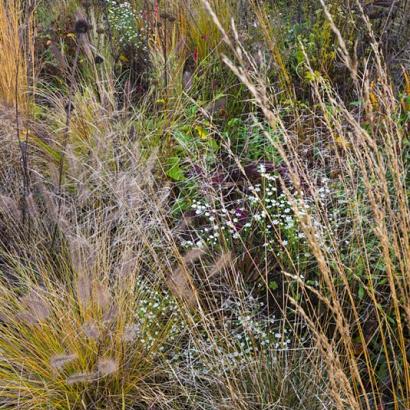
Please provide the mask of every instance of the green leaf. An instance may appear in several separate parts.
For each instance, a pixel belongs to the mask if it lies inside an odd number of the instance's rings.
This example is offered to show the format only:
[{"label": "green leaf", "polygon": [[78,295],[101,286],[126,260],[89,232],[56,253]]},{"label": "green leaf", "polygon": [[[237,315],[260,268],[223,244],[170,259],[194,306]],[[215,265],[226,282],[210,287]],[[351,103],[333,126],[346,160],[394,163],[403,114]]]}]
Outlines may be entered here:
[{"label": "green leaf", "polygon": [[166,175],[175,181],[181,181],[185,179],[186,179],[183,169],[181,167],[181,161],[179,157],[170,157],[168,160],[168,170],[166,171]]},{"label": "green leaf", "polygon": [[178,130],[174,132],[174,137],[178,143],[184,150],[188,151],[193,142],[193,137],[185,132],[179,131]]},{"label": "green leaf", "polygon": [[177,216],[181,214],[188,209],[189,209],[189,204],[186,199],[187,198],[178,198],[175,202],[172,207],[171,212],[173,216]]},{"label": "green leaf", "polygon": [[218,151],[219,147],[218,143],[217,142],[214,138],[209,138],[207,142],[208,147],[214,152]]},{"label": "green leaf", "polygon": [[273,280],[269,282],[269,288],[274,291],[275,290],[277,290],[279,286],[277,282],[274,280]]},{"label": "green leaf", "polygon": [[200,125],[196,125],[194,128],[198,135],[200,139],[205,140],[207,139],[209,134],[207,130]]},{"label": "green leaf", "polygon": [[364,287],[360,286],[358,292],[358,296],[361,301],[363,299],[365,294],[365,290]]},{"label": "green leaf", "polygon": [[57,150],[51,147],[50,145],[45,142],[40,138],[34,135],[30,135],[30,138],[33,144],[37,146],[43,153],[48,155],[50,158],[57,162],[61,160],[61,153]]}]

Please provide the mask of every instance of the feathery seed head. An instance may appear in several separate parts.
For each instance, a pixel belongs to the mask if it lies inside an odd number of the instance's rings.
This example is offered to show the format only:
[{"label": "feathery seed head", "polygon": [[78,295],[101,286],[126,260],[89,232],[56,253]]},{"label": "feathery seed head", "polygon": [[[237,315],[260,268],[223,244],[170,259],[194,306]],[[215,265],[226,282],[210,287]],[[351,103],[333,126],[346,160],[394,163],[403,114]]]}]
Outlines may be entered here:
[{"label": "feathery seed head", "polygon": [[81,372],[73,374],[66,379],[66,384],[71,385],[81,383],[89,383],[94,381],[97,379],[97,375],[94,373],[90,373]]},{"label": "feathery seed head", "polygon": [[100,331],[98,325],[93,321],[91,320],[83,324],[82,329],[87,338],[91,339],[96,340],[98,339],[100,335]]},{"label": "feathery seed head", "polygon": [[107,376],[111,374],[116,373],[118,370],[118,363],[112,359],[110,358],[100,358],[97,363],[97,367],[99,375],[103,376]]},{"label": "feathery seed head", "polygon": [[64,355],[56,355],[51,357],[50,360],[51,367],[58,370],[62,369],[66,364],[71,362],[75,360],[78,356],[75,354],[68,354]]}]

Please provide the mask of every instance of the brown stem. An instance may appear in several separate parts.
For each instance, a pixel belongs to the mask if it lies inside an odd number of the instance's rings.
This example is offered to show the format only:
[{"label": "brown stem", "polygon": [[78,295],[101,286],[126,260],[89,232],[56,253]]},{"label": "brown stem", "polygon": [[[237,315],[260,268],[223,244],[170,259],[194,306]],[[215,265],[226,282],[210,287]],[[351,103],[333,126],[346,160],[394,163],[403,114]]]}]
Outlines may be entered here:
[{"label": "brown stem", "polygon": [[69,139],[69,135],[71,120],[72,106],[72,102],[75,85],[75,73],[77,68],[79,56],[80,48],[80,43],[78,40],[77,44],[75,56],[70,76],[70,81],[68,97],[68,102],[66,108],[66,120],[62,148],[61,155],[59,163],[58,184],[57,189],[57,215],[52,236],[51,248],[54,248],[57,237],[58,227],[58,223],[61,213],[62,199],[61,195],[64,170],[64,166],[66,151]]}]

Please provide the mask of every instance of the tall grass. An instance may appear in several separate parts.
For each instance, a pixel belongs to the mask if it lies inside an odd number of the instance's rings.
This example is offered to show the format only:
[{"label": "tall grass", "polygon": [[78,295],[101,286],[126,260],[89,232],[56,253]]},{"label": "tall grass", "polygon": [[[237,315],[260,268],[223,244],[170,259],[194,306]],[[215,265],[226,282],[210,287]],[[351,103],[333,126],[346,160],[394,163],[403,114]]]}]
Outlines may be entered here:
[{"label": "tall grass", "polygon": [[[291,192],[285,188],[296,213],[301,215],[300,222],[316,261],[320,286],[316,288],[304,282],[298,274],[295,278],[304,291],[304,303],[293,299],[294,310],[302,315],[312,332],[326,365],[332,395],[338,408],[370,409],[385,408],[403,409],[410,407],[408,349],[410,252],[408,233],[410,228],[405,144],[406,140],[405,130],[399,119],[402,111],[370,23],[363,13],[361,18],[371,40],[372,67],[360,67],[349,51],[327,8],[323,3],[325,12],[338,40],[342,59],[347,66],[354,82],[356,97],[361,103],[359,112],[353,112],[328,81],[310,66],[309,58],[305,53],[305,64],[311,75],[311,87],[317,110],[314,114],[327,130],[319,139],[326,138],[331,149],[330,168],[326,171],[335,174],[330,193],[324,197],[315,181],[313,168],[307,167],[296,136],[292,134],[280,114],[280,108],[275,103],[275,95],[269,92],[266,81],[257,71],[248,68],[253,61],[240,44],[226,34],[214,14],[214,20],[224,34],[224,38],[235,54],[236,62],[225,58],[225,62],[249,89],[269,124],[282,137],[275,140],[267,135],[280,153],[291,175],[294,185],[302,189],[302,183],[307,185],[315,204],[306,216]],[[321,309],[317,310],[315,300],[319,301]]]},{"label": "tall grass", "polygon": [[2,2],[0,6],[0,48],[2,65],[2,69],[0,75],[0,100],[3,105],[9,107],[14,107],[17,102],[22,113],[28,109],[28,83],[32,80],[33,72],[29,62],[34,60],[33,43],[33,30],[32,21],[30,20],[31,12],[26,15],[20,1],[18,0]]},{"label": "tall grass", "polygon": [[[0,407],[14,409],[343,409],[406,409],[410,407],[410,370],[408,352],[410,308],[410,216],[408,200],[407,101],[396,91],[369,21],[362,12],[359,21],[370,39],[367,65],[356,59],[354,44],[340,32],[331,10],[323,3],[321,13],[327,20],[323,43],[327,50],[307,50],[303,40],[294,44],[303,56],[295,70],[287,53],[279,13],[272,28],[272,9],[262,2],[176,0],[171,2],[130,2],[145,15],[128,14],[146,29],[147,60],[141,72],[132,73],[132,56],[105,25],[77,35],[63,33],[46,58],[63,61],[53,81],[47,77],[35,93],[38,115],[29,127],[23,126],[30,148],[30,189],[21,201],[20,159],[16,147],[16,112],[27,113],[32,80],[32,27],[20,37],[21,25],[30,26],[19,0],[0,3],[0,41],[4,71],[0,71],[0,102],[5,108],[1,114],[0,147],[1,170],[0,177]],[[105,15],[100,3],[80,2],[85,7],[77,12],[97,25]],[[341,93],[330,72],[335,58],[351,78],[342,83],[349,91]],[[135,99],[131,78],[148,69],[148,92]],[[68,15],[78,6],[69,0],[52,6]],[[338,41],[338,55],[331,53],[331,35]],[[73,53],[75,64],[67,84],[65,80]],[[295,4],[296,10],[311,9],[311,4]],[[243,116],[251,101],[257,108]],[[23,212],[30,218],[29,230],[24,223]],[[105,57],[97,64],[94,57],[97,52]],[[230,101],[246,95],[247,101]],[[282,229],[281,220],[291,221]]]}]

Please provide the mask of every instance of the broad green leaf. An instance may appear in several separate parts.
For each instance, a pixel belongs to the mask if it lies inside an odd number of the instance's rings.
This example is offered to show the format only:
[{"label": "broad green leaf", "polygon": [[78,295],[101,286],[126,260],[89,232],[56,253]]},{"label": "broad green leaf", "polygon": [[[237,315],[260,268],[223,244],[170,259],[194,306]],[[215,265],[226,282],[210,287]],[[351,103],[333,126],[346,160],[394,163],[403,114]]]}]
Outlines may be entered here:
[{"label": "broad green leaf", "polygon": [[181,181],[185,179],[186,178],[183,170],[181,167],[181,161],[179,157],[172,157],[168,159],[168,167],[169,167],[166,173],[166,175],[175,181]]}]

